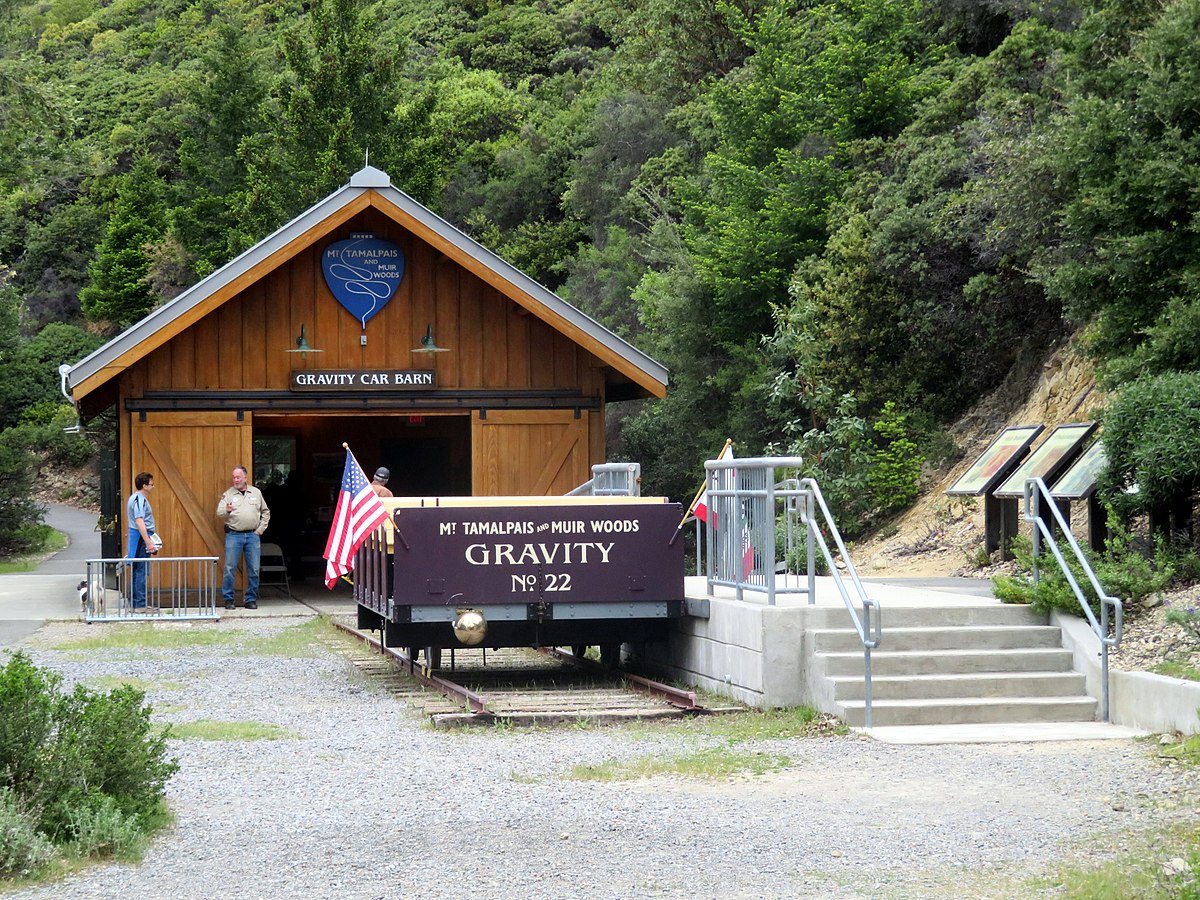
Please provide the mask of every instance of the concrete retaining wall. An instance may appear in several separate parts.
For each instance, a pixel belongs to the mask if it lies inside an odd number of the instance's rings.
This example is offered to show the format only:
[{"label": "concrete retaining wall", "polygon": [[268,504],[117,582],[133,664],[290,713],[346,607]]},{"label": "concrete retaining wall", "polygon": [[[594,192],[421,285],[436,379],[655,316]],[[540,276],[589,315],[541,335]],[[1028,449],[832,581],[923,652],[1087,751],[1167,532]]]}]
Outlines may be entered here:
[{"label": "concrete retaining wall", "polygon": [[[1179,732],[1185,735],[1200,734],[1200,683],[1143,672],[1125,672],[1110,668],[1110,719],[1112,723],[1154,732]],[[1084,674],[1089,694],[1098,699],[1102,693],[1100,655],[1100,645],[1087,620],[1055,610],[1051,615],[1051,623],[1062,629],[1064,647],[1072,650],[1076,670]]]},{"label": "concrete retaining wall", "polygon": [[814,696],[812,685],[824,686],[825,682],[807,670],[811,662],[806,633],[808,629],[849,626],[847,611],[817,607],[775,607],[720,598],[709,598],[709,618],[684,618],[665,648],[655,647],[654,666],[665,676],[759,708],[787,707],[805,704],[832,711],[832,697]]}]

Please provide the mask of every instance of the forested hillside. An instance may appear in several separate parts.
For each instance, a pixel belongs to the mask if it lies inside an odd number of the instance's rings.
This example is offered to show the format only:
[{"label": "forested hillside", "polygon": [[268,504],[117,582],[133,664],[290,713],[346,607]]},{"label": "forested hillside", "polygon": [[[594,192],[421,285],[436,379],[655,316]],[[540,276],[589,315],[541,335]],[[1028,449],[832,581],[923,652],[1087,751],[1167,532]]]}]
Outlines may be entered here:
[{"label": "forested hillside", "polygon": [[1019,353],[1036,353],[1079,329],[1118,405],[1128,390],[1115,469],[1150,483],[1121,447],[1136,447],[1145,409],[1174,409],[1172,489],[1200,472],[1200,17],[1200,0],[98,0],[0,0],[0,425],[17,426],[34,403],[59,399],[53,371],[138,319],[348,180],[367,155],[405,191],[655,357],[671,370],[670,396],[614,413],[609,456],[642,461],[648,490],[686,499],[727,435],[743,456],[777,448],[809,459],[851,533],[912,499],[922,456],[947,452],[942,424],[1002,380]]}]

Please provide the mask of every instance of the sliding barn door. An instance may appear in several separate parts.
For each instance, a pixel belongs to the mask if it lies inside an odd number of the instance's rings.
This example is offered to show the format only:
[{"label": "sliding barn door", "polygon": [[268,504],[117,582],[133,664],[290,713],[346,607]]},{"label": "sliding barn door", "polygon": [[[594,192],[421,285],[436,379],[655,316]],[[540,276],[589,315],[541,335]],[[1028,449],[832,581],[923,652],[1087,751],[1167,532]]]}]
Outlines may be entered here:
[{"label": "sliding barn door", "polygon": [[131,471],[126,498],[132,489],[133,476],[147,470],[155,476],[155,487],[150,497],[157,527],[166,541],[164,552],[171,556],[222,556],[224,543],[223,529],[215,513],[218,498],[230,482],[230,472],[235,465],[251,466],[252,444],[252,421],[248,413],[239,421],[236,413],[212,412],[195,413],[148,412],[143,421],[134,413],[131,422]]},{"label": "sliding barn door", "polygon": [[573,410],[488,410],[485,416],[478,412],[474,413],[472,427],[472,491],[474,495],[512,495],[545,496],[564,494],[590,478],[588,413],[577,416]]}]

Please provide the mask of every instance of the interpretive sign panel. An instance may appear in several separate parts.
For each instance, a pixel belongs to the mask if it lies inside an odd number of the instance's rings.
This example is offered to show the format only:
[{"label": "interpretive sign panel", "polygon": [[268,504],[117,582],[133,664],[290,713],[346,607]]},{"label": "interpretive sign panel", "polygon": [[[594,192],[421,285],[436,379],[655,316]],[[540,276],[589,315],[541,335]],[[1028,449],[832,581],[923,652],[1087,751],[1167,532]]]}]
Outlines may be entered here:
[{"label": "interpretive sign panel", "polygon": [[976,496],[984,494],[1008,473],[1015,464],[1026,454],[1031,443],[1045,429],[1041,424],[1005,428],[946,493],[950,495],[961,495]]},{"label": "interpretive sign panel", "polygon": [[1038,477],[1050,484],[1060,471],[1073,460],[1080,447],[1094,431],[1098,424],[1094,422],[1057,425],[1036,450],[992,494],[998,498],[1024,496],[1025,483],[1029,478]]},{"label": "interpretive sign panel", "polygon": [[1095,491],[1097,478],[1107,465],[1107,458],[1102,440],[1097,440],[1079,456],[1062,477],[1057,480],[1051,489],[1051,495],[1057,499],[1080,500],[1088,498]]},{"label": "interpretive sign panel", "polygon": [[395,602],[399,605],[443,605],[461,607],[496,603],[665,602],[683,600],[683,541],[675,535],[683,512],[678,504],[612,505],[600,508],[555,506],[509,507],[434,507],[397,509],[394,514]]}]

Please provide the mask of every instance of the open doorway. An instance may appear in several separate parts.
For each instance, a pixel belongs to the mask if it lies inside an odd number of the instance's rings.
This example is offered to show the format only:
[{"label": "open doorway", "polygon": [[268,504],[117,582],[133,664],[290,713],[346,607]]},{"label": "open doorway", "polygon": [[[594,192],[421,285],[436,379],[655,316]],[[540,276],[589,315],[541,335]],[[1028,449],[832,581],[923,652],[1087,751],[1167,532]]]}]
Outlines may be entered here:
[{"label": "open doorway", "polygon": [[471,422],[469,414],[450,415],[378,414],[350,415],[333,414],[319,415],[255,414],[253,434],[254,447],[253,476],[273,513],[265,540],[282,546],[291,578],[300,579],[318,574],[344,468],[343,442],[347,443],[369,479],[380,465],[391,470],[388,486],[396,496],[471,496]]}]

